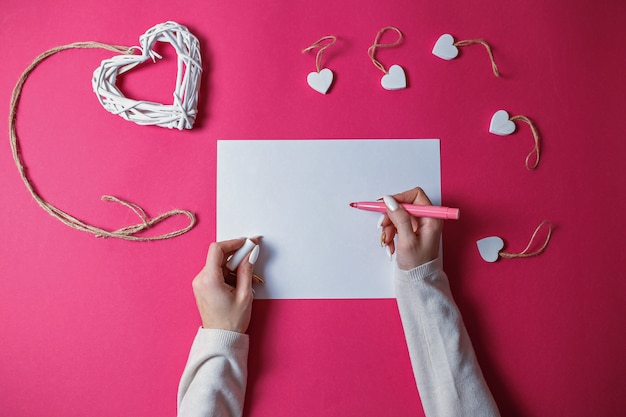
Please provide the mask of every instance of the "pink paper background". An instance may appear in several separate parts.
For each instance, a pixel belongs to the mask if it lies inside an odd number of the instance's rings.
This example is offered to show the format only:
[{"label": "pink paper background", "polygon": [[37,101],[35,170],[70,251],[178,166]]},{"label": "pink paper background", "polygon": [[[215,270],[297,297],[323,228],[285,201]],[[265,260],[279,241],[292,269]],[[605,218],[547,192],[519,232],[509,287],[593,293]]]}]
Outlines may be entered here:
[{"label": "pink paper background", "polygon": [[[0,35],[3,42],[0,95],[6,113],[0,124],[5,133],[11,91],[22,70],[41,52],[57,45],[90,40],[134,46],[145,29],[170,19],[188,26],[200,39],[204,63],[198,125],[190,132],[134,125],[104,111],[90,89],[91,72],[111,52],[71,50],[52,57],[35,70],[25,87],[17,123],[27,171],[43,197],[71,214],[110,229],[136,222],[129,210],[99,200],[104,193],[130,199],[154,215],[178,207],[196,212],[200,223],[188,234],[166,242],[140,243],[100,239],[66,227],[39,208],[20,181],[7,138],[0,147],[0,230],[0,414],[8,416],[174,416],[178,380],[199,321],[189,283],[203,263],[207,246],[215,237],[216,139],[333,138],[441,138],[443,203],[462,208],[462,221],[446,223],[444,234],[445,266],[486,377],[504,416],[613,416],[623,414],[625,362],[624,191],[626,60],[622,45],[626,35],[626,3],[620,0],[592,2],[581,0],[504,2],[412,1],[195,1],[2,1]],[[422,413],[394,300],[258,301],[254,306],[246,416],[418,416]],[[545,253],[536,258],[485,263],[476,252],[475,240],[492,234],[503,237],[510,252],[523,249],[535,227],[546,218],[555,224],[553,239]],[[378,53],[383,65],[401,64],[408,73],[409,89],[386,92],[379,85],[381,75],[365,54],[380,27],[395,25],[406,34],[403,46]],[[130,73],[123,86],[130,96],[170,101],[175,67],[167,50],[165,62]],[[542,136],[542,160],[536,172],[527,171],[522,163],[533,145],[530,130],[522,122],[513,136],[501,138],[487,133],[490,116],[500,108],[534,119]],[[306,86],[306,74],[315,68],[314,56],[299,51],[329,33],[340,37],[323,62],[336,73],[331,93],[324,97]],[[492,46],[503,77],[493,77],[485,50],[479,45],[463,48],[459,57],[447,63],[429,52],[438,36],[447,32],[460,39],[485,38]],[[159,231],[170,230],[183,224],[174,220]]]}]

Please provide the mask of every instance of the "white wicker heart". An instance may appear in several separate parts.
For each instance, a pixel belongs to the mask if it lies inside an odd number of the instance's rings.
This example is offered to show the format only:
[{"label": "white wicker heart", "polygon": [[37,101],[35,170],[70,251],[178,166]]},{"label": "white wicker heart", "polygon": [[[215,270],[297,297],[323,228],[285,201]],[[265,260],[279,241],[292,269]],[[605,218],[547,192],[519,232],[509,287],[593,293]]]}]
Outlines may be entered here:
[{"label": "white wicker heart", "polygon": [[[140,46],[132,48],[140,51],[142,55],[118,55],[102,61],[100,65],[94,72],[92,80],[93,89],[103,107],[108,111],[140,125],[154,125],[182,130],[192,128],[197,114],[198,96],[202,66],[198,39],[184,26],[173,22],[166,22],[153,27],[140,37]],[[130,70],[149,59],[155,62],[162,57],[152,49],[156,41],[170,43],[177,53],[178,68],[172,104],[165,104],[148,101],[135,100],[126,97],[116,85],[117,76]]]}]

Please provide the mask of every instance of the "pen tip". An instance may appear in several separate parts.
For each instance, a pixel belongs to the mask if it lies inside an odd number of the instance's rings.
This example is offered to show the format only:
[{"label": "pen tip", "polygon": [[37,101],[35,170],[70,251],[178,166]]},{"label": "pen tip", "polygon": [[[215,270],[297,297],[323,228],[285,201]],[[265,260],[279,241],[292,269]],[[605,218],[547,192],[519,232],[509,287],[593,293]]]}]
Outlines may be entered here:
[{"label": "pen tip", "polygon": [[352,202],[348,205],[350,205],[350,207],[356,207],[356,203]]}]

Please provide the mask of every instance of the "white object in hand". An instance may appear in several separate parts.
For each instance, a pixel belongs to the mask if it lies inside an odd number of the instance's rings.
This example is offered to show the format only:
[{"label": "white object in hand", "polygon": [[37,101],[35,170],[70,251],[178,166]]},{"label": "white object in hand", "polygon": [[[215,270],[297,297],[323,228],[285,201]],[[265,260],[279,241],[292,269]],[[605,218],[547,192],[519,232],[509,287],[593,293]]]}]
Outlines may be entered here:
[{"label": "white object in hand", "polygon": [[498,259],[500,250],[501,251],[504,246],[503,240],[500,237],[492,236],[490,237],[484,238],[477,241],[476,243],[480,254],[483,259],[488,262],[494,262]]},{"label": "white object in hand", "polygon": [[452,60],[458,56],[458,48],[454,44],[454,38],[449,34],[442,34],[436,42],[433,48],[432,53],[436,56],[442,59],[447,60]]},{"label": "white object in hand", "polygon": [[394,64],[389,69],[388,73],[382,77],[381,82],[382,87],[387,90],[394,90],[403,89],[407,87],[405,73],[402,67],[398,65]]},{"label": "white object in hand", "polygon": [[332,83],[333,79],[333,73],[329,68],[325,68],[318,72],[315,71],[308,74],[307,78],[307,82],[311,88],[318,92],[322,94],[326,94]]},{"label": "white object in hand", "polygon": [[[257,246],[252,240],[246,239],[242,247],[237,250],[230,258],[225,266],[231,271],[236,270],[239,265],[244,258]],[[256,261],[256,259],[253,260]]]},{"label": "white object in hand", "polygon": [[498,135],[503,136],[509,135],[515,131],[516,127],[515,123],[510,120],[508,112],[504,110],[497,110],[492,117],[490,124],[489,131],[494,134]]}]

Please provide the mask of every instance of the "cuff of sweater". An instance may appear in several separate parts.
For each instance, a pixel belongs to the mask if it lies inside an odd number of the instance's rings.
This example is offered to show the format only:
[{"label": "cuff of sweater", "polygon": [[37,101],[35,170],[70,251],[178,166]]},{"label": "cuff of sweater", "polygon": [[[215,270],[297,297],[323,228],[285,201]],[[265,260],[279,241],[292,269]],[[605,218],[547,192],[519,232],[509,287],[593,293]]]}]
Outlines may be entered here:
[{"label": "cuff of sweater", "polygon": [[395,268],[396,272],[395,274],[398,280],[409,282],[412,281],[420,281],[437,274],[443,270],[443,265],[442,261],[440,257],[436,259],[428,262],[417,267],[407,271],[402,269],[398,268],[397,263]]},{"label": "cuff of sweater", "polygon": [[247,349],[249,345],[249,335],[232,331],[217,329],[207,329],[200,327],[196,336],[196,342],[202,345],[218,345],[226,348],[239,349]]}]

